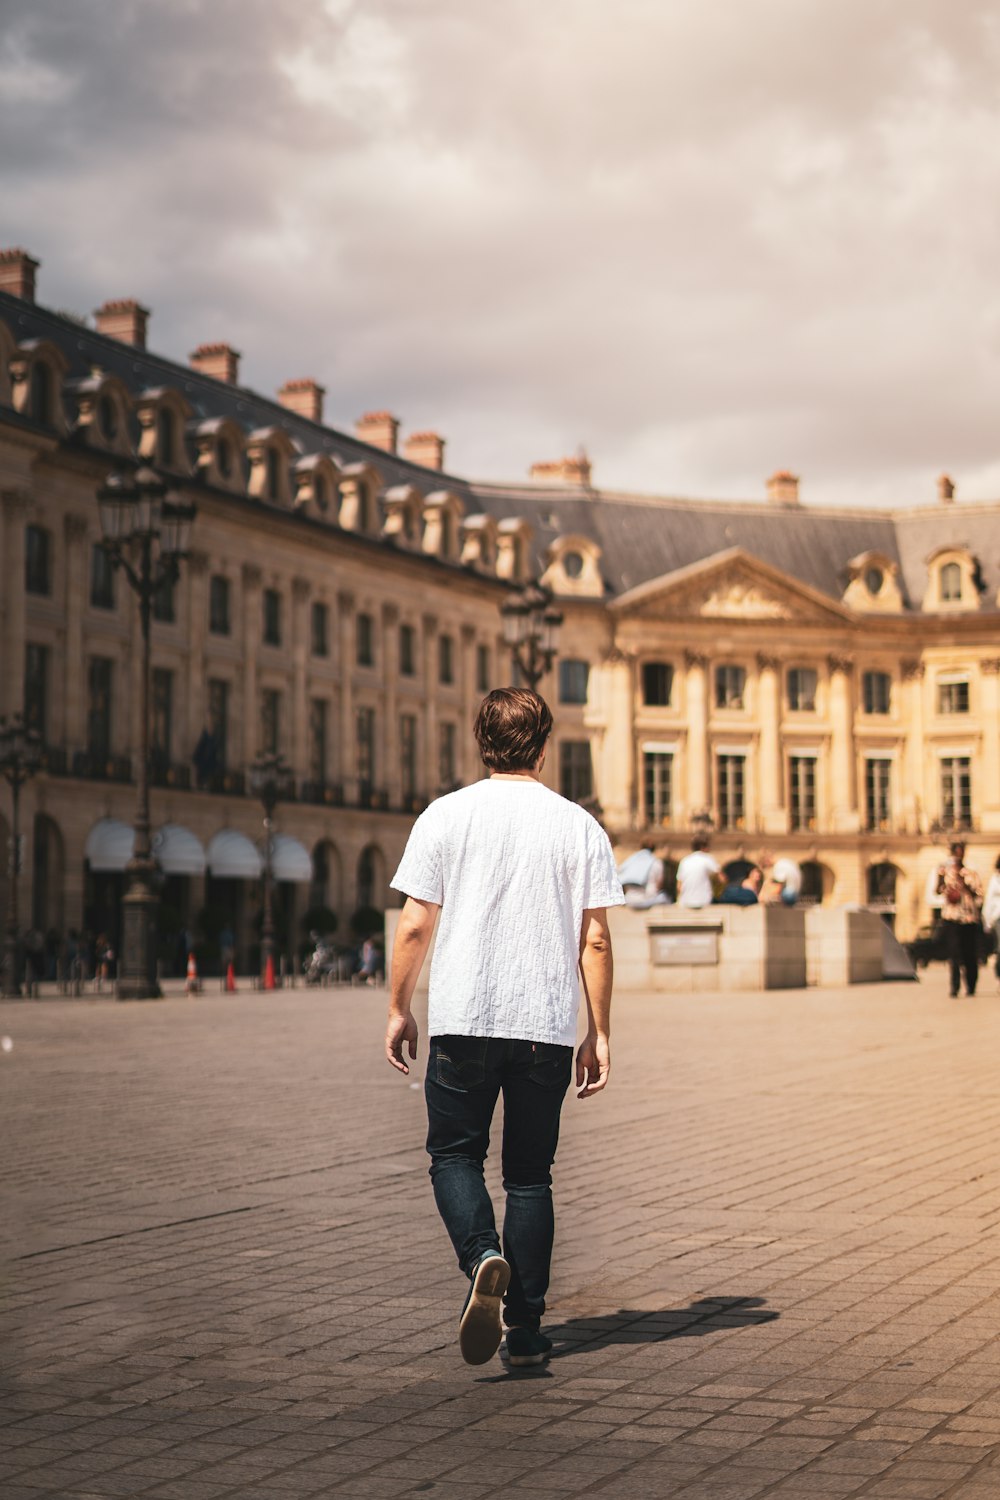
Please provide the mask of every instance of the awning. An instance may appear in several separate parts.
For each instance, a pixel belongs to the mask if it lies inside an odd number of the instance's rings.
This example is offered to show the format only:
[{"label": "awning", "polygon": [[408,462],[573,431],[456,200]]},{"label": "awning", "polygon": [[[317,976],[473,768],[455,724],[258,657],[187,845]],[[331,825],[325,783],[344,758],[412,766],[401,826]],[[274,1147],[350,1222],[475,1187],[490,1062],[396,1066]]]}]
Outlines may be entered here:
[{"label": "awning", "polygon": [[272,835],[271,849],[272,872],[274,880],[286,882],[310,882],[313,877],[312,861],[309,852],[300,841],[289,835],[278,833]]},{"label": "awning", "polygon": [[134,829],[113,818],[105,817],[98,821],[91,830],[85,844],[85,858],[94,872],[123,872],[132,856],[134,844]]},{"label": "awning", "polygon": [[210,842],[207,853],[207,866],[209,874],[216,878],[231,878],[257,880],[262,875],[263,865],[261,857],[251,840],[244,835],[232,829],[225,829],[214,836]]},{"label": "awning", "polygon": [[194,876],[203,874],[206,866],[205,852],[199,840],[189,829],[180,825],[165,824],[155,834],[152,841],[152,852],[164,873],[168,875]]}]

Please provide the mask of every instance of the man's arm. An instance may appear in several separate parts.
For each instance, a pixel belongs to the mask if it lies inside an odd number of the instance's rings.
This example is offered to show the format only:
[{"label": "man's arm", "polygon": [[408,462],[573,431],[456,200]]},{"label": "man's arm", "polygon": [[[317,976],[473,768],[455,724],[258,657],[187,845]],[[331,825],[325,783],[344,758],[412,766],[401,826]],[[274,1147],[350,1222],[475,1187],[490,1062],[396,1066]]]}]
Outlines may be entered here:
[{"label": "man's arm", "polygon": [[610,1071],[610,1009],[613,978],[613,955],[605,908],[584,910],[580,943],[580,971],[588,1015],[588,1033],[578,1050],[576,1062],[576,1081],[579,1098],[587,1098],[606,1087]]},{"label": "man's arm", "polygon": [[433,933],[439,905],[407,896],[397,927],[391,963],[391,995],[385,1045],[386,1057],[390,1064],[405,1075],[410,1070],[403,1059],[403,1044],[407,1043],[410,1060],[416,1059],[418,1030],[410,1008],[413,994]]}]

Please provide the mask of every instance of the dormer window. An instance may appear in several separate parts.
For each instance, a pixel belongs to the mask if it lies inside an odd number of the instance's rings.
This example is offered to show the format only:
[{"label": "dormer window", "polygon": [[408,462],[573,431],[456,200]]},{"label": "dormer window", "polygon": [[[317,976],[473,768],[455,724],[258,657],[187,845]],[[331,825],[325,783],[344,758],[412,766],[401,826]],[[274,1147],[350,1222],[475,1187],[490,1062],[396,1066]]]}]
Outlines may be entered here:
[{"label": "dormer window", "polygon": [[882,569],[876,566],[870,566],[865,573],[865,583],[869,593],[873,596],[878,596],[882,589],[885,579],[885,575]]},{"label": "dormer window", "polygon": [[108,443],[113,443],[118,435],[119,427],[118,409],[114,399],[108,394],[104,394],[99,398],[97,411],[100,434]]},{"label": "dormer window", "polygon": [[924,610],[953,612],[979,609],[982,584],[979,562],[967,546],[955,543],[935,549],[927,558],[927,590],[923,603]]},{"label": "dormer window", "polygon": [[604,583],[600,570],[601,548],[591,539],[581,534],[559,536],[548,548],[548,564],[541,578],[542,583],[558,595],[599,598],[604,595]]},{"label": "dormer window", "polygon": [[318,509],[322,512],[326,512],[329,505],[329,488],[325,476],[321,473],[314,476],[312,488],[313,492],[313,500]]},{"label": "dormer window", "polygon": [[571,549],[563,554],[562,561],[564,571],[567,577],[574,580],[580,578],[583,572],[584,564],[584,559],[581,553]]},{"label": "dormer window", "polygon": [[220,474],[225,480],[232,477],[234,465],[233,446],[230,440],[224,436],[220,436],[216,448],[216,463]]},{"label": "dormer window", "polygon": [[957,562],[947,562],[940,567],[939,581],[940,599],[944,603],[961,601],[962,596],[962,583],[961,570]]},{"label": "dormer window", "polygon": [[157,412],[156,423],[156,458],[158,463],[166,467],[172,467],[175,463],[177,436],[177,422],[175,414],[169,407],[161,406]]},{"label": "dormer window", "polygon": [[265,487],[266,497],[272,500],[278,500],[280,496],[280,474],[278,453],[272,448],[268,448],[266,455],[266,470]]},{"label": "dormer window", "polygon": [[[147,463],[185,476],[191,468],[184,437],[186,424],[193,417],[192,408],[179,391],[165,386],[144,389],[135,399],[135,409],[139,427],[138,454]],[[205,457],[199,454],[199,464],[205,471]]]},{"label": "dormer window", "polygon": [[51,368],[44,360],[35,360],[32,365],[30,380],[30,416],[37,422],[43,425],[53,425],[53,380]]}]

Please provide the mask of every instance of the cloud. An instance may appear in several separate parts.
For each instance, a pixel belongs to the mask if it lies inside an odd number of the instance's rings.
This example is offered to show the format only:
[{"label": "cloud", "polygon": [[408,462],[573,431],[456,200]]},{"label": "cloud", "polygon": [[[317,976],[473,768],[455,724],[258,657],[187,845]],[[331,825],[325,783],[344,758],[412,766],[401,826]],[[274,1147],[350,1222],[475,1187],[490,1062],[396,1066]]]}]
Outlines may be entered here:
[{"label": "cloud", "polygon": [[507,0],[503,6],[443,0],[300,0],[294,7],[242,0],[7,0],[0,73],[0,175],[7,243],[24,243],[43,259],[42,298],[83,310],[112,295],[138,295],[154,307],[153,346],[181,358],[202,339],[226,337],[244,350],[246,380],[267,391],[289,376],[313,372],[328,385],[330,418],[344,426],[367,407],[390,405],[409,426],[443,429],[455,469],[478,477],[518,477],[532,461],[588,445],[601,483],[662,493],[761,495],[763,475],[784,464],[803,474],[803,495],[814,500],[905,503],[931,494],[934,473],[948,466],[965,496],[996,493],[995,414],[1000,396],[1000,300],[995,285],[1000,134],[995,88],[1000,32],[990,5],[939,0],[743,0],[618,0]]}]

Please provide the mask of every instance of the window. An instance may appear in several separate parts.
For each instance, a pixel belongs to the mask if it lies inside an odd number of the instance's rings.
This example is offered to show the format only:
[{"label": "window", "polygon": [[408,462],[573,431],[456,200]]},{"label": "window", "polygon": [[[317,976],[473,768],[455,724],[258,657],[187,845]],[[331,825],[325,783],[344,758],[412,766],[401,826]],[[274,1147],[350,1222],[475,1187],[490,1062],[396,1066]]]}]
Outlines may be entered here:
[{"label": "window", "polygon": [[373,621],[371,615],[364,613],[359,613],[356,618],[356,661],[359,666],[372,667],[374,662]]},{"label": "window", "polygon": [[865,583],[869,593],[876,597],[881,591],[884,581],[884,574],[882,568],[871,564],[865,571]]},{"label": "window", "polygon": [[50,425],[53,420],[53,379],[51,369],[43,359],[37,359],[32,363],[31,374],[30,409],[32,418],[39,423]]},{"label": "window", "polygon": [[44,743],[47,738],[47,716],[49,667],[49,650],[46,646],[29,642],[25,649],[25,674],[23,698],[24,707],[23,712],[26,725],[37,732]]},{"label": "window", "polygon": [[559,702],[566,704],[585,704],[587,700],[589,669],[588,663],[582,660],[566,659],[559,662]]},{"label": "window", "polygon": [[93,543],[91,550],[90,591],[90,603],[93,608],[114,609],[115,599],[114,568],[107,550],[99,543]]},{"label": "window", "polygon": [[319,786],[325,785],[327,777],[328,737],[328,702],[324,699],[313,699],[310,704],[309,727],[309,772],[311,780]]},{"label": "window", "polygon": [[576,580],[583,574],[584,560],[582,554],[576,551],[571,550],[563,553],[561,561],[563,569],[567,577]]},{"label": "window", "polygon": [[263,639],[265,644],[276,646],[281,646],[281,595],[276,589],[264,589],[262,597],[263,619]]},{"label": "window", "polygon": [[25,535],[25,588],[28,593],[48,596],[51,592],[51,535],[45,528],[34,525],[27,525]]},{"label": "window", "polygon": [[455,787],[457,779],[456,774],[456,729],[454,723],[442,722],[439,726],[439,763],[438,767],[439,785],[442,791],[450,791]]},{"label": "window", "polygon": [[400,717],[400,758],[402,795],[404,799],[413,799],[416,794],[417,743],[417,724],[416,715],[403,713]]},{"label": "window", "polygon": [[232,476],[233,469],[233,446],[229,439],[222,437],[218,441],[216,451],[216,462],[220,474],[225,480]]},{"label": "window", "polygon": [[415,633],[412,625],[402,624],[399,631],[399,666],[400,674],[406,676],[413,676],[415,672]]},{"label": "window", "polygon": [[971,828],[971,786],[970,759],[966,757],[948,757],[941,760],[941,805],[942,821],[945,827],[966,829]]},{"label": "window", "polygon": [[789,792],[790,825],[793,831],[810,830],[816,828],[816,761],[815,757],[793,756],[789,762],[790,787]]},{"label": "window", "polygon": [[211,633],[227,637],[231,631],[230,610],[231,591],[229,580],[223,575],[214,575],[210,578],[209,595],[209,629]]},{"label": "window", "polygon": [[281,494],[280,471],[280,459],[276,450],[269,447],[266,451],[266,498],[276,501],[280,499]]},{"label": "window", "polygon": [[476,649],[476,677],[477,691],[484,694],[490,692],[491,680],[491,669],[490,648],[484,645],[478,645]]},{"label": "window", "polygon": [[744,705],[745,671],[741,666],[727,665],[718,666],[715,671],[715,700],[717,708],[730,709],[742,709]]},{"label": "window", "polygon": [[169,407],[159,406],[156,418],[156,447],[157,463],[169,467],[174,464],[176,456],[176,440],[177,424],[175,414]]},{"label": "window", "polygon": [[454,661],[453,638],[448,635],[441,635],[438,639],[438,675],[440,683],[446,685],[452,684],[454,680]]},{"label": "window", "polygon": [[940,596],[941,602],[953,602],[960,601],[962,596],[962,582],[960,565],[956,562],[949,562],[941,566],[939,576]]},{"label": "window", "polygon": [[281,692],[276,689],[264,689],[261,698],[261,750],[263,754],[278,754],[280,749],[281,705]]},{"label": "window", "polygon": [[98,423],[102,438],[107,442],[112,443],[117,436],[119,427],[117,406],[113,398],[107,394],[99,396],[98,405]]},{"label": "window", "polygon": [[888,831],[890,827],[891,809],[891,760],[882,758],[871,758],[866,761],[865,772],[865,804],[866,830],[871,831]]},{"label": "window", "polygon": [[862,695],[864,712],[868,714],[886,714],[890,713],[891,689],[891,679],[888,673],[878,671],[865,671],[862,677]]},{"label": "window", "polygon": [[956,680],[938,682],[938,713],[943,715],[952,714],[964,714],[969,712],[969,681]]},{"label": "window", "polygon": [[717,756],[717,801],[719,826],[724,829],[742,829],[745,825],[746,812],[745,803],[745,756],[741,754],[726,754]]},{"label": "window", "polygon": [[156,771],[165,772],[172,762],[172,721],[173,671],[162,668],[153,668],[151,676],[151,725],[150,748],[152,766]]},{"label": "window", "polygon": [[175,595],[176,581],[172,573],[165,573],[162,578],[153,596],[152,603],[152,615],[154,620],[165,623],[174,623],[176,615]]},{"label": "window", "polygon": [[643,755],[643,803],[645,824],[652,826],[666,826],[671,822],[672,813],[673,753],[658,751],[646,751]]},{"label": "window", "polygon": [[225,772],[227,763],[230,684],[225,679],[208,679],[208,727],[212,742],[212,770],[217,773]]},{"label": "window", "polygon": [[375,768],[375,712],[372,707],[362,706],[356,710],[356,767],[359,780],[359,792],[361,801],[367,803],[370,799],[374,784]]},{"label": "window", "polygon": [[313,476],[312,487],[314,503],[321,512],[325,512],[329,505],[329,488],[325,475],[318,473]]},{"label": "window", "polygon": [[670,664],[661,662],[645,662],[642,666],[642,696],[644,704],[648,706],[670,706],[672,693],[673,668]]},{"label": "window", "polygon": [[578,802],[589,800],[592,796],[593,788],[591,749],[589,740],[562,740],[559,747],[559,788],[561,795],[571,801]]},{"label": "window", "polygon": [[789,668],[787,676],[788,709],[798,711],[814,711],[816,706],[817,672],[810,668]]},{"label": "window", "polygon": [[313,602],[311,609],[311,642],[312,654],[317,657],[326,658],[329,653],[329,612],[326,604],[319,602]]},{"label": "window", "polygon": [[87,753],[94,767],[103,766],[109,758],[111,749],[111,723],[112,701],[113,660],[103,657],[94,657],[89,660],[88,678]]}]

